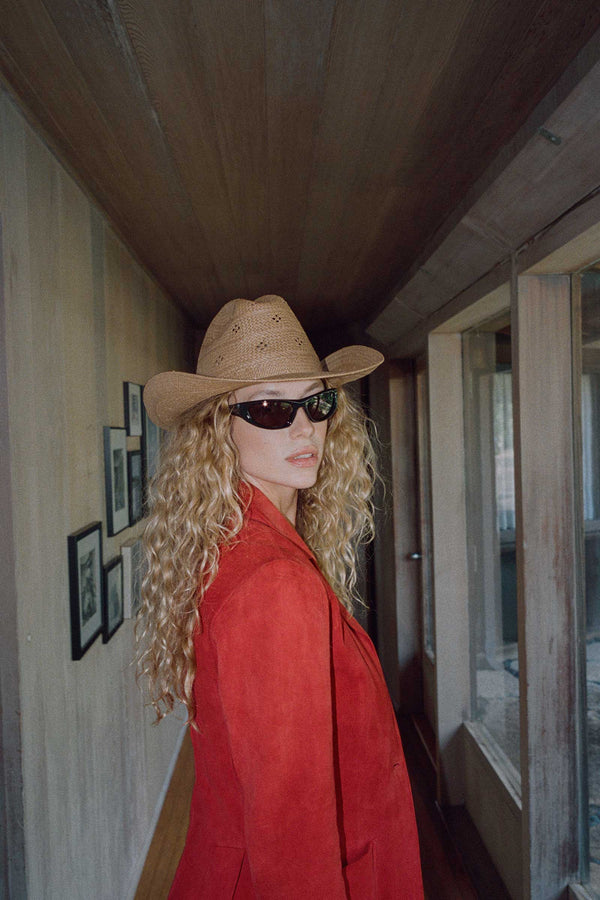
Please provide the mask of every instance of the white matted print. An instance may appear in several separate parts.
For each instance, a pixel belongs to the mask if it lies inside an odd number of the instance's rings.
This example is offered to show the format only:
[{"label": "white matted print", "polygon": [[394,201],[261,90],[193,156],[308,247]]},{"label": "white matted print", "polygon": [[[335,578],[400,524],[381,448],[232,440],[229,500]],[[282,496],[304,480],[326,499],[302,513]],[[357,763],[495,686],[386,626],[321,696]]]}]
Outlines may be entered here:
[{"label": "white matted print", "polygon": [[141,587],[144,574],[145,561],[143,547],[141,538],[133,538],[121,545],[121,554],[123,562],[123,613],[125,618],[135,618],[141,605]]},{"label": "white matted print", "polygon": [[105,426],[104,431],[104,447],[105,483],[107,518],[107,530],[108,536],[114,535],[129,526],[129,500],[126,432],[125,428],[116,428]]},{"label": "white matted print", "polygon": [[128,436],[142,436],[142,385],[131,382],[123,382],[124,398],[124,402],[125,424]]},{"label": "white matted print", "polygon": [[102,613],[103,631],[103,643],[107,643],[122,623],[123,619],[123,562],[121,557],[117,556],[104,566],[103,609]]},{"label": "white matted print", "polygon": [[142,441],[143,459],[144,477],[146,485],[151,481],[160,463],[161,439],[162,437],[161,430],[149,417],[145,408],[143,414],[143,436]]},{"label": "white matted print", "polygon": [[140,450],[130,450],[127,455],[128,469],[129,504],[130,514],[130,526],[139,521],[143,516],[143,478],[142,455]]},{"label": "white matted print", "polygon": [[102,629],[102,549],[101,522],[95,522],[68,536],[69,583],[70,588],[71,636],[72,660],[80,660]]}]

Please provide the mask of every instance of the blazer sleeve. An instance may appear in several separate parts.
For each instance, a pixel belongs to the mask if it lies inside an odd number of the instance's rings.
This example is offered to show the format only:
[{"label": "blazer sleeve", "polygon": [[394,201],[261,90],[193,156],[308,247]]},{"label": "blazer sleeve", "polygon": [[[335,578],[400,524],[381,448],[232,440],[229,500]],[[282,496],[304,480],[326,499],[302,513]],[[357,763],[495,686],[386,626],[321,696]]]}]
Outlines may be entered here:
[{"label": "blazer sleeve", "polygon": [[232,594],[213,619],[213,634],[217,650],[219,689],[228,730],[233,761],[243,794],[245,834],[249,865],[257,897],[293,900],[312,900],[316,897],[341,900],[347,897],[342,868],[340,829],[341,801],[337,798],[334,741],[334,707],[331,656],[331,628],[329,598],[320,577],[310,566],[290,560],[275,560],[258,567]]}]

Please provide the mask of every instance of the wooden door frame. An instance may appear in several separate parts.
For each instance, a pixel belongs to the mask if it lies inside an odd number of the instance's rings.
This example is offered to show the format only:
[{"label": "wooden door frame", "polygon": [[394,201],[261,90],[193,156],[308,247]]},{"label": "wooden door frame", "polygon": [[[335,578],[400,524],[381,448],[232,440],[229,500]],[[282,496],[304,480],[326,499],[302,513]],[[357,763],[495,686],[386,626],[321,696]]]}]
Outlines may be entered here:
[{"label": "wooden door frame", "polygon": [[418,569],[409,556],[417,547],[415,394],[414,385],[414,364],[412,360],[387,362],[369,378],[369,395],[372,414],[378,430],[378,444],[384,487],[378,494],[376,517],[376,539],[374,553],[377,605],[377,636],[378,650],[394,706],[399,714],[421,712],[423,703],[420,651],[420,619],[419,612]]}]

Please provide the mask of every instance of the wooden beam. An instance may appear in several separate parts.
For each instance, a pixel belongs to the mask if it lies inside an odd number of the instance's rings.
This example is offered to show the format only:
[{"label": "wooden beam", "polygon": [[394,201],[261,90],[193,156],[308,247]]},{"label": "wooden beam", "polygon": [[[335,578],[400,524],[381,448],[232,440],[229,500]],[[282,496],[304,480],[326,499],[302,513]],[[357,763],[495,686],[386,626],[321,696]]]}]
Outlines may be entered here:
[{"label": "wooden beam", "polygon": [[[389,356],[411,356],[425,345],[427,333],[483,295],[501,284],[511,252],[519,249],[520,272],[525,270],[597,222],[597,204],[591,194],[598,186],[596,154],[600,122],[597,98],[600,80],[600,32],[597,32],[518,132],[438,231],[425,250],[405,273],[394,295],[371,321],[367,329],[372,338],[387,346]],[[553,144],[537,133],[541,126],[560,137],[561,143]],[[401,315],[405,307],[420,315],[421,321],[416,322]],[[588,202],[578,206],[588,194]]]},{"label": "wooden beam", "polygon": [[438,791],[440,799],[453,805],[464,801],[462,741],[460,731],[463,721],[469,716],[470,700],[467,554],[462,379],[462,340],[460,334],[430,334],[428,359],[429,375],[432,515],[432,532],[434,551],[435,643],[436,721],[440,780]]},{"label": "wooden beam", "polygon": [[578,828],[579,811],[577,738],[573,720],[578,701],[577,652],[576,506],[574,478],[572,355],[570,280],[567,276],[524,276],[514,279],[512,297],[516,507],[517,515],[517,559],[521,709],[521,750],[524,900],[559,900],[568,882],[579,874]]}]

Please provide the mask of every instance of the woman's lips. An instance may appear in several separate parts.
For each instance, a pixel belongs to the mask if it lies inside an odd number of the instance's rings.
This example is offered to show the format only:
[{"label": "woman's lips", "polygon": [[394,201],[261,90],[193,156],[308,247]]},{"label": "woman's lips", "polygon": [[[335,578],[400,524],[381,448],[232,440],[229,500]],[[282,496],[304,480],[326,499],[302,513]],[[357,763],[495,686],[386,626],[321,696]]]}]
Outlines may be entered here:
[{"label": "woman's lips", "polygon": [[286,461],[297,467],[313,467],[318,464],[319,458],[317,451],[313,448],[304,448],[292,454],[286,458]]}]

